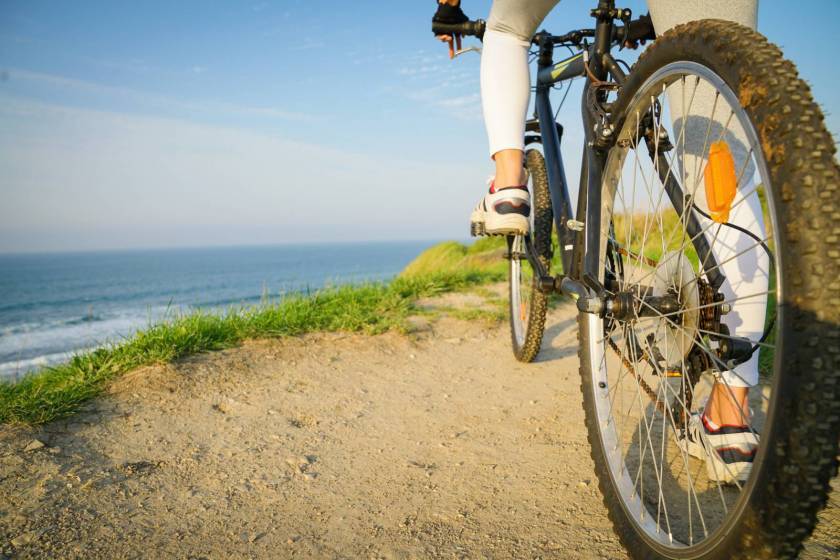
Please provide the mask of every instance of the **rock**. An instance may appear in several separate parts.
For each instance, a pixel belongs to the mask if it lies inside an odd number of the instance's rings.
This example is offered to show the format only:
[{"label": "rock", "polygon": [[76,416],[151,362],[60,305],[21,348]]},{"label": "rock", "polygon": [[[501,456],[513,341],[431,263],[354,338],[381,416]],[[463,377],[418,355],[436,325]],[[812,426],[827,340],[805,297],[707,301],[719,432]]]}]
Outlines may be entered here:
[{"label": "rock", "polygon": [[34,539],[35,535],[34,533],[30,531],[22,534],[12,539],[11,543],[15,548],[19,548],[29,543]]},{"label": "rock", "polygon": [[44,443],[34,438],[24,449],[25,452],[29,452],[37,450],[46,447]]},{"label": "rock", "polygon": [[411,316],[406,319],[406,324],[407,322],[409,332],[417,333],[431,330],[431,326],[428,320],[422,317],[418,316]]},{"label": "rock", "polygon": [[218,403],[213,405],[213,408],[218,411],[224,414],[226,414],[230,411],[230,407],[224,402],[220,402]]},{"label": "rock", "polygon": [[59,447],[53,447],[48,449],[48,452],[52,454],[57,454],[61,452],[61,448]]},{"label": "rock", "polygon": [[290,466],[299,470],[303,472],[315,461],[316,457],[314,456],[299,456],[295,457],[291,456],[286,458],[285,462]]}]

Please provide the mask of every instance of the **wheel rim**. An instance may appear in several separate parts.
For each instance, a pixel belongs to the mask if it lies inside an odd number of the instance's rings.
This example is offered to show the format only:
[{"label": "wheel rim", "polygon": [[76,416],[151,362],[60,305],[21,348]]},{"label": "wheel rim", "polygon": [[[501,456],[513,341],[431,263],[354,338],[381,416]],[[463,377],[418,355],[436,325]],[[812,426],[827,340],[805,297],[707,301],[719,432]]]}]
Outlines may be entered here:
[{"label": "wheel rim", "polygon": [[[531,303],[534,287],[533,282],[534,274],[526,255],[525,235],[516,235],[509,238],[510,250],[510,311],[514,337],[518,347],[524,346],[527,336],[527,329],[531,311]],[[535,212],[533,202],[533,187],[531,178],[529,177],[529,191],[532,201],[529,217],[530,230],[529,237],[534,230]]]},{"label": "wheel rim", "polygon": [[[682,430],[679,414],[695,410],[703,388],[693,382],[692,353],[705,354],[716,370],[726,369],[711,342],[724,340],[703,328],[708,322],[697,318],[692,332],[690,313],[721,307],[716,303],[689,304],[683,289],[677,289],[680,313],[659,313],[649,318],[639,317],[638,311],[620,321],[608,311],[603,319],[592,314],[586,317],[589,338],[588,357],[600,440],[614,489],[625,511],[641,535],[654,546],[677,555],[691,554],[715,541],[737,517],[754,485],[754,477],[728,484],[711,479],[704,463],[676,445]],[[685,232],[684,220],[676,214],[637,130],[647,108],[660,104],[659,116],[654,116],[654,145],[669,137],[674,149],[666,156],[682,185],[692,184],[688,190],[693,202],[701,204],[703,166],[713,138],[740,139],[745,149],[733,212],[739,204],[756,205],[750,197],[763,196],[769,209],[761,236],[771,247],[778,231],[769,175],[758,137],[733,92],[722,79],[707,68],[692,62],[678,62],[665,66],[648,79],[635,95],[605,169],[601,243],[602,269],[615,268],[616,256],[621,263],[621,271],[611,270],[619,291],[636,293],[635,302],[647,277],[658,281],[660,291],[667,284],[697,287],[711,272]],[[771,423],[773,386],[777,378],[778,346],[773,335],[760,345],[758,361],[772,364],[750,391],[750,405],[759,409],[747,422],[756,434]],[[704,97],[709,90],[716,90],[700,152],[690,153],[697,139],[685,140],[702,127],[691,119],[703,115],[691,100]],[[781,301],[779,256],[773,255],[770,284],[763,297],[768,301]],[[700,222],[714,253],[726,251],[715,244],[721,225],[706,219]],[[663,198],[678,222],[668,221],[660,204]],[[760,445],[753,465],[760,466],[764,447]],[[687,261],[696,280],[685,279]],[[756,263],[761,263],[762,248],[755,245]],[[746,254],[733,250],[735,264]],[[738,314],[738,295],[729,302]],[[759,335],[749,332],[752,344],[760,341]],[[679,369],[679,377],[669,378],[671,368]],[[719,259],[718,270],[732,267]],[[638,356],[657,355],[662,358],[643,360]],[[776,325],[781,323],[781,308],[776,313]],[[723,389],[731,391],[731,382],[722,382]],[[688,350],[684,340],[695,341]],[[671,116],[680,124],[672,127]],[[734,329],[730,336],[742,335]]]}]

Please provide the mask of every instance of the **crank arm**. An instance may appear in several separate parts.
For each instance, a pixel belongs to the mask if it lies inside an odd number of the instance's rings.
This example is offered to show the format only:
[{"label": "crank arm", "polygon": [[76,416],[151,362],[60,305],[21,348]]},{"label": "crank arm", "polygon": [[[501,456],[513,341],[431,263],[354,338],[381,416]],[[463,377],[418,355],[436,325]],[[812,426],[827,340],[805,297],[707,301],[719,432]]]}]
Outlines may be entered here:
[{"label": "crank arm", "polygon": [[532,236],[529,234],[524,236],[525,244],[525,253],[527,259],[538,279],[538,286],[541,292],[546,293],[550,293],[555,291],[555,278],[549,275],[539,258],[533,245]]}]

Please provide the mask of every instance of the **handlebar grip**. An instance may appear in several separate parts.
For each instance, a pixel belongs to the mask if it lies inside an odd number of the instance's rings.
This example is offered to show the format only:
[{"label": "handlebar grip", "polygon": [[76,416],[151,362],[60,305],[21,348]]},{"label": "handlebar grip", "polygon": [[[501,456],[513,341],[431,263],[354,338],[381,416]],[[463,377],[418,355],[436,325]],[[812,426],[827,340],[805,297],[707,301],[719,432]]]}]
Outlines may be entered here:
[{"label": "handlebar grip", "polygon": [[475,36],[482,40],[486,27],[486,21],[479,19],[480,20],[470,21],[458,24],[449,24],[437,22],[432,22],[432,30],[435,35],[450,35]]},{"label": "handlebar grip", "polygon": [[641,16],[636,20],[631,21],[627,24],[624,39],[628,41],[635,41],[654,40],[656,36],[650,15],[646,14]]}]

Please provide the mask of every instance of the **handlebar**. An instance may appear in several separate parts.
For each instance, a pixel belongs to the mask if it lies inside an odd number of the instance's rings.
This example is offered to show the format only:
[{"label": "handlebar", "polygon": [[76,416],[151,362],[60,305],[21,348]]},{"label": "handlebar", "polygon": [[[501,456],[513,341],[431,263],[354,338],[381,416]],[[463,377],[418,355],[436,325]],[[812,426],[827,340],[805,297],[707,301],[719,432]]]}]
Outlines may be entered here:
[{"label": "handlebar", "polygon": [[[585,37],[595,37],[595,29],[582,29],[580,30],[576,30],[563,35],[551,36],[551,42],[554,44],[562,44],[567,43],[580,44]],[[537,42],[536,38],[531,42]]]},{"label": "handlebar", "polygon": [[[620,44],[656,39],[656,37],[650,15],[643,15],[637,19],[628,22],[623,26],[615,26],[613,34],[613,40]],[[436,22],[432,22],[432,30],[435,35],[447,35],[474,36],[482,40],[487,25],[484,20],[479,19],[458,24],[448,24]],[[555,44],[567,43],[580,44],[585,37],[594,37],[595,29],[580,29],[563,35],[551,37],[551,42]]]},{"label": "handlebar", "polygon": [[[656,37],[651,19],[649,15],[644,15],[635,20],[629,21],[623,26],[615,26],[613,29],[613,42],[618,43],[620,45],[627,42],[634,43],[639,41],[654,40]],[[550,40],[554,44],[564,44],[568,43],[579,45],[584,38],[590,38],[595,36],[595,29],[580,29],[568,33],[564,35],[551,36]],[[536,38],[531,42],[538,43]]]},{"label": "handlebar", "polygon": [[432,30],[435,35],[447,35],[474,36],[482,40],[486,27],[486,21],[479,19],[474,21],[469,21],[459,24],[448,24],[436,22],[432,22]]}]

